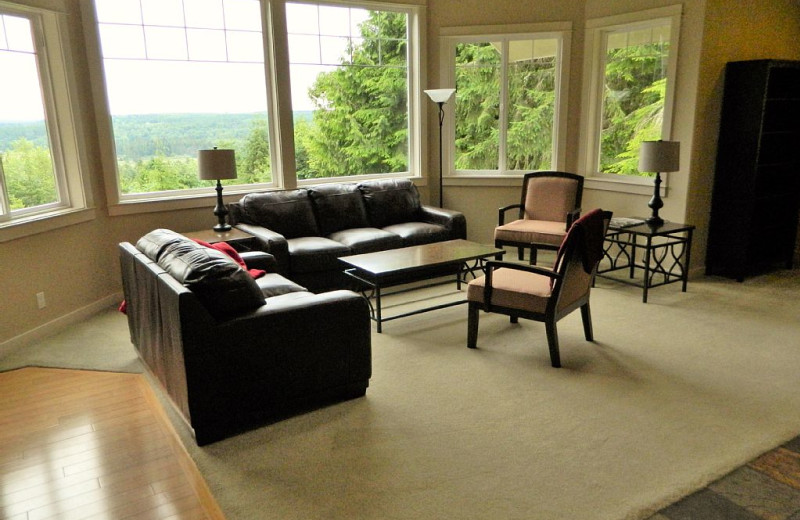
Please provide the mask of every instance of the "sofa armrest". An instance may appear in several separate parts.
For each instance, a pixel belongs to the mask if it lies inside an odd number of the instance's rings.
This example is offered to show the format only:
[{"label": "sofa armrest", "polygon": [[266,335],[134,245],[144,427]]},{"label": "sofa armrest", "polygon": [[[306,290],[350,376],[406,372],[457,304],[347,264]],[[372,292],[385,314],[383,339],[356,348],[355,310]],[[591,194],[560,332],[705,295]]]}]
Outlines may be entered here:
[{"label": "sofa armrest", "polygon": [[421,208],[421,221],[440,225],[451,231],[451,239],[466,239],[466,221],[465,217],[461,212],[432,206],[423,205]]},{"label": "sofa armrest", "polygon": [[191,422],[200,445],[224,436],[228,432],[263,422],[263,417],[281,416],[299,403],[317,401],[321,396],[332,395],[349,398],[363,395],[371,375],[371,325],[366,300],[352,291],[339,290],[293,298],[272,297],[259,309],[223,323],[208,326],[182,325]]},{"label": "sofa armrest", "polygon": [[249,269],[260,269],[269,272],[277,272],[278,268],[277,260],[275,258],[272,254],[261,251],[248,251],[239,253],[240,256]]},{"label": "sofa armrest", "polygon": [[288,244],[284,236],[267,228],[253,224],[237,223],[235,227],[252,235],[256,238],[262,251],[269,253],[273,256],[277,264],[277,272],[284,274],[288,272],[289,268],[289,259]]}]

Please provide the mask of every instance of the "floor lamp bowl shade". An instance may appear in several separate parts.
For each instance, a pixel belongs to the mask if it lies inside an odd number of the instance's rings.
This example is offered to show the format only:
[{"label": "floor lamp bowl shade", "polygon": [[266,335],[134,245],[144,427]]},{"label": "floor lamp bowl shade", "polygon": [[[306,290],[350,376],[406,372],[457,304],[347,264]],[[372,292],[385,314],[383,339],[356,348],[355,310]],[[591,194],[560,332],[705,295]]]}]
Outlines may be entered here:
[{"label": "floor lamp bowl shade", "polygon": [[430,89],[424,91],[430,98],[433,102],[440,103],[446,103],[452,96],[456,91],[456,89],[446,89]]},{"label": "floor lamp bowl shade", "polygon": [[660,197],[661,173],[678,171],[680,167],[680,143],[676,141],[659,141],[643,141],[640,149],[638,169],[643,172],[652,172],[656,174],[654,182],[654,193],[648,204],[652,211],[651,216],[644,221],[651,226],[661,226],[665,221],[657,214],[663,206],[663,202]]},{"label": "floor lamp bowl shade", "polygon": [[222,194],[223,188],[220,180],[229,179],[234,179],[237,177],[235,156],[234,150],[213,148],[214,149],[203,149],[198,151],[198,175],[201,180],[217,180],[215,189],[217,194],[216,205],[214,209],[214,214],[218,219],[218,224],[213,227],[213,230],[217,232],[228,232],[232,227],[226,222],[226,218],[228,211],[223,202]]}]

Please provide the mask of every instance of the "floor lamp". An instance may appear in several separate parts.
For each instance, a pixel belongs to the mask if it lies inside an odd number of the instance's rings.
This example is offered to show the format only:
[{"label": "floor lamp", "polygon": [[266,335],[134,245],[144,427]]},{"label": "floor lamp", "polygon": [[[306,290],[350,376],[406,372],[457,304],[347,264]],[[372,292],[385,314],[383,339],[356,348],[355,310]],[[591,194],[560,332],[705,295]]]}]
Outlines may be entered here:
[{"label": "floor lamp", "polygon": [[642,172],[655,172],[654,193],[648,204],[653,214],[644,221],[649,225],[655,227],[663,225],[664,221],[658,214],[664,203],[660,197],[661,172],[673,172],[679,170],[680,154],[680,143],[676,141],[660,141],[643,141],[640,149],[638,169]]},{"label": "floor lamp", "polygon": [[442,130],[444,118],[444,111],[443,107],[456,91],[455,89],[431,89],[423,91],[430,97],[430,99],[438,105],[439,129],[439,207],[443,207],[443,170],[442,159],[443,155],[442,150]]},{"label": "floor lamp", "polygon": [[235,179],[237,176],[234,150],[230,149],[218,149],[215,147],[212,149],[198,150],[198,175],[201,180],[216,180],[217,203],[213,213],[218,219],[218,224],[213,227],[213,231],[222,232],[231,231],[231,226],[225,221],[228,211],[223,202],[222,194],[223,188],[220,181],[222,179]]}]

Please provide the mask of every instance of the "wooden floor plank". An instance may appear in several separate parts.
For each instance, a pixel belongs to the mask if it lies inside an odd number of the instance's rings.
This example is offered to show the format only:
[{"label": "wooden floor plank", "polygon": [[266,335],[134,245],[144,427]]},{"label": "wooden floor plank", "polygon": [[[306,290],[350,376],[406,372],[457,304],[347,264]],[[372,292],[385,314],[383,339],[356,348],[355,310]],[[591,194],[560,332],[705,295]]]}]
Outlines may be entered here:
[{"label": "wooden floor plank", "polygon": [[193,462],[184,449],[155,396],[142,375],[29,367],[0,374],[0,388],[3,398],[0,408],[0,518],[27,520],[54,518],[71,519],[130,517],[144,519],[199,519],[220,520],[224,517]]}]

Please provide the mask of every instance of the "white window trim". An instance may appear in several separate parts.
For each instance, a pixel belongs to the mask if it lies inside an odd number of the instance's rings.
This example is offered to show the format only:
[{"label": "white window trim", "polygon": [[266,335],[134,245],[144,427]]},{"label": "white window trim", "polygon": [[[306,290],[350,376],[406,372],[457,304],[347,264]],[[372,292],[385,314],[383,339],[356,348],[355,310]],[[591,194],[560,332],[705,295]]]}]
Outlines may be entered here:
[{"label": "white window trim", "polygon": [[[455,45],[468,39],[482,40],[500,36],[504,38],[555,38],[560,40],[559,73],[556,79],[556,102],[554,120],[555,133],[553,143],[554,169],[561,170],[565,168],[566,158],[567,118],[572,26],[572,22],[550,22],[546,23],[448,27],[441,29],[440,47],[442,88],[455,88]],[[456,171],[454,167],[455,150],[454,111],[445,109],[445,121],[443,131],[443,162],[445,185],[495,185],[499,179],[509,179],[508,185],[518,185],[518,179],[526,172],[518,171]]]},{"label": "white window trim", "polygon": [[[652,193],[652,180],[648,177],[629,176],[597,172],[597,158],[599,151],[599,120],[601,116],[604,60],[604,42],[608,33],[622,29],[631,29],[639,25],[649,26],[659,21],[669,20],[670,24],[670,53],[667,70],[668,79],[666,88],[662,139],[669,140],[672,132],[673,112],[677,78],[677,66],[679,51],[680,24],[682,13],[682,5],[678,4],[669,6],[600,18],[586,20],[585,53],[583,75],[585,85],[582,93],[581,132],[579,151],[579,170],[585,177],[585,188],[646,195]],[[664,174],[661,188],[662,196],[666,196],[668,184],[668,175]]]},{"label": "white window trim", "polygon": [[0,223],[0,243],[94,219],[93,201],[91,194],[91,187],[85,173],[88,162],[85,149],[80,145],[78,136],[84,135],[81,120],[77,115],[82,112],[77,102],[77,88],[74,75],[74,68],[69,49],[70,42],[65,4],[59,1],[53,0],[44,3],[30,0],[24,4],[0,2],[3,12],[17,13],[32,19],[36,43],[41,85],[50,136],[50,144],[60,202],[22,211],[15,211],[16,216],[5,217]]}]

